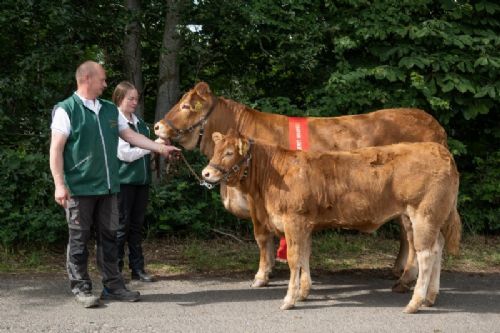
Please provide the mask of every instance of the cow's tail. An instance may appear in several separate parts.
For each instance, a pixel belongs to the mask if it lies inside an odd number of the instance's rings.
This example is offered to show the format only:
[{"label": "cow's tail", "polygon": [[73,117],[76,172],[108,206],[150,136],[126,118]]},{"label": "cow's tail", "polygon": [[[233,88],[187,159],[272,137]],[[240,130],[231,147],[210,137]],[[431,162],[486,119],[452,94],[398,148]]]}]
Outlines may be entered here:
[{"label": "cow's tail", "polygon": [[454,205],[445,223],[441,229],[441,231],[445,239],[445,243],[446,249],[448,253],[454,255],[458,255],[459,251],[459,247],[461,238],[462,228],[461,219],[457,210],[456,205]]}]

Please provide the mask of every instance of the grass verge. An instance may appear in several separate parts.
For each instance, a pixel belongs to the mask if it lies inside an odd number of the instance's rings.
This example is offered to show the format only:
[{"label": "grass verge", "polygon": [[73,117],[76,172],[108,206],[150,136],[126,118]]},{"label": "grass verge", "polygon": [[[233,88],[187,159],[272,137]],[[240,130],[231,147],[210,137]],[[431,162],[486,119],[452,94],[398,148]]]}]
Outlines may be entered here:
[{"label": "grass verge", "polygon": [[[209,240],[172,238],[148,240],[143,244],[148,271],[161,276],[168,276],[196,274],[237,275],[257,272],[259,256],[257,245],[254,241],[245,241],[239,242],[229,237],[222,237]],[[379,236],[329,231],[314,235],[310,269],[320,271],[333,271],[357,269],[363,270],[384,269],[391,269],[397,254],[399,244],[396,240]],[[460,255],[456,257],[444,255],[443,270],[480,273],[500,273],[500,237],[466,236],[462,242]],[[0,273],[65,273],[65,247],[47,248],[14,251],[0,250]],[[94,256],[91,250],[90,270],[95,271]],[[277,270],[288,271],[288,266],[278,263]]]}]

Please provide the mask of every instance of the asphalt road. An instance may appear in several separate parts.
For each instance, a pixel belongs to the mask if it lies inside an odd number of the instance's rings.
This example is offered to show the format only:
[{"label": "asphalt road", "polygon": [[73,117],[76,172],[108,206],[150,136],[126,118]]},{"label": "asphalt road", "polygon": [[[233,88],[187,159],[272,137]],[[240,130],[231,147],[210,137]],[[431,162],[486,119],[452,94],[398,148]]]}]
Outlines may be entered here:
[{"label": "asphalt road", "polygon": [[[107,302],[95,309],[84,309],[72,299],[65,275],[44,275],[33,277],[22,275],[0,275],[0,332],[232,332],[287,332],[454,332],[500,332],[500,274],[477,274],[444,272],[441,281],[441,292],[435,307],[422,309],[418,314],[410,315],[401,313],[411,295],[391,293],[390,287],[394,281],[387,278],[387,272],[363,271],[313,274],[313,288],[310,298],[292,310],[282,311],[278,309],[286,292],[287,278],[285,273],[274,279],[269,287],[258,289],[251,289],[249,280],[235,277],[184,277],[167,278],[148,284],[134,281],[129,284],[129,288],[140,290],[143,299],[136,303]],[[100,283],[96,283],[95,291],[101,291]]]}]

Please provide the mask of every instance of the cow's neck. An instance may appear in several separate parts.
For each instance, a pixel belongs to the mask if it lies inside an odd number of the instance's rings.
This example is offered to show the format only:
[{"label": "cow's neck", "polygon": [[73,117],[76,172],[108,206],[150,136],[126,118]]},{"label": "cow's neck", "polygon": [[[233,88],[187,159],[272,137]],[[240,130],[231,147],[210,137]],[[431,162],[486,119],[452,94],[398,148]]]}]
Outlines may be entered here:
[{"label": "cow's neck", "polygon": [[215,132],[226,134],[231,128],[237,132],[251,137],[254,132],[255,125],[253,121],[253,114],[258,112],[234,101],[222,98],[217,98],[212,113],[205,124],[204,133],[200,143],[200,150],[206,157],[211,158],[214,150],[214,143],[212,139],[212,134]]}]

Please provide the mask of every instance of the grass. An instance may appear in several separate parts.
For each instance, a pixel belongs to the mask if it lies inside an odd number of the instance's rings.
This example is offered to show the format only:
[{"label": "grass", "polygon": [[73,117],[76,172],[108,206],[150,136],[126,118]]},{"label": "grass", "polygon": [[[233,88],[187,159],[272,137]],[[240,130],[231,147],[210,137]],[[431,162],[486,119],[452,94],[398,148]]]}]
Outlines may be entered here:
[{"label": "grass", "polygon": [[[223,237],[210,240],[172,238],[148,240],[143,244],[148,271],[163,276],[170,276],[191,274],[244,275],[252,274],[257,271],[259,255],[257,245],[253,240],[240,242],[228,237]],[[319,271],[334,271],[358,269],[362,270],[385,269],[390,270],[396,257],[399,244],[394,238],[337,231],[329,231],[316,234],[313,239],[313,249],[311,259],[311,269]],[[468,236],[462,240],[461,253],[458,257],[444,256],[443,265],[444,270],[481,273],[500,273],[500,237]],[[65,273],[65,246],[50,249],[46,248],[15,251],[0,250],[0,273]],[[91,252],[90,269],[95,272],[94,257]],[[289,267],[278,263],[277,269],[286,272]]]}]

